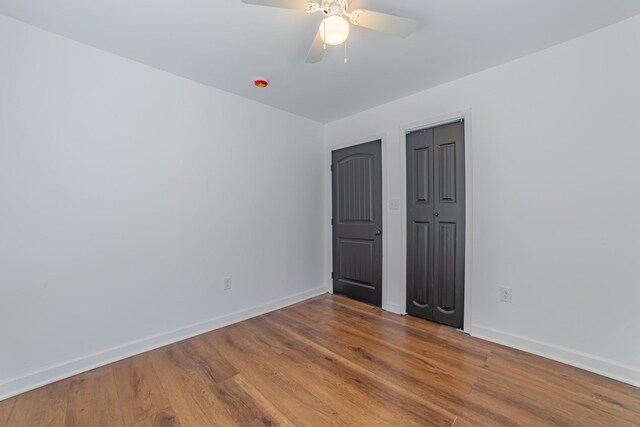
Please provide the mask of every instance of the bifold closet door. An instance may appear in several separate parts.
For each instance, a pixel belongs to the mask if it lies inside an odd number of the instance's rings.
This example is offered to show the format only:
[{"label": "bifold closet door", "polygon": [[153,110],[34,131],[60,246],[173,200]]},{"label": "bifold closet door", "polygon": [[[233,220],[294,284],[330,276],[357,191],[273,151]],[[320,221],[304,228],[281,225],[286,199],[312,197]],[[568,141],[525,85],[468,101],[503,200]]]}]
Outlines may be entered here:
[{"label": "bifold closet door", "polygon": [[407,313],[458,328],[463,327],[465,216],[464,135],[464,122],[458,122],[412,132],[407,135]]}]

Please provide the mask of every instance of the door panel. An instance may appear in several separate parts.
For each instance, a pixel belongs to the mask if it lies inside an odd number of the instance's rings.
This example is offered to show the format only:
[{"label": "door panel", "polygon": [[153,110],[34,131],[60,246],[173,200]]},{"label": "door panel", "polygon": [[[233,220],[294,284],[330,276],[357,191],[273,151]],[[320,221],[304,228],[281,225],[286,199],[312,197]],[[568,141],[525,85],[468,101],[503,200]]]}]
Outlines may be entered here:
[{"label": "door panel", "polygon": [[372,179],[373,159],[372,155],[359,153],[361,154],[351,155],[338,161],[336,175],[338,178],[340,200],[338,204],[338,212],[337,219],[340,224],[355,223],[372,223],[373,219],[372,192]]},{"label": "door panel", "polygon": [[339,238],[339,263],[338,267],[339,275],[339,280],[355,285],[373,289],[373,278],[374,244],[374,240],[365,240],[345,239]]},{"label": "door panel", "polygon": [[338,150],[332,152],[333,278],[334,293],[341,294],[371,304],[381,306],[382,296],[382,186],[381,141],[377,141]]},{"label": "door panel", "polygon": [[464,223],[465,219],[464,194],[464,130],[462,121],[437,127],[413,132],[407,135],[407,231],[407,313],[456,327],[462,327],[464,294]]},{"label": "door panel", "polygon": [[438,145],[438,165],[437,165],[439,174],[438,179],[439,183],[438,194],[440,203],[455,203],[456,183],[455,142]]},{"label": "door panel", "polygon": [[435,265],[436,267],[436,279],[437,289],[435,289],[435,307],[444,312],[452,312],[455,308],[454,298],[455,280],[455,271],[456,245],[455,241],[456,229],[456,223],[446,223],[440,222],[436,245],[438,249],[435,253],[436,259]]},{"label": "door panel", "polygon": [[431,198],[432,177],[431,168],[431,155],[430,153],[431,147],[425,147],[415,151],[416,182],[415,183],[415,203],[431,203]]},{"label": "door panel", "polygon": [[[413,225],[412,237],[414,240],[414,250],[413,267],[412,271],[413,275],[413,281],[416,283],[429,283],[432,269],[431,246],[429,243],[431,241],[430,224],[426,222],[415,222]],[[424,309],[429,307],[429,292],[430,290],[428,286],[416,286],[412,288],[413,290],[412,303],[418,308]]]}]

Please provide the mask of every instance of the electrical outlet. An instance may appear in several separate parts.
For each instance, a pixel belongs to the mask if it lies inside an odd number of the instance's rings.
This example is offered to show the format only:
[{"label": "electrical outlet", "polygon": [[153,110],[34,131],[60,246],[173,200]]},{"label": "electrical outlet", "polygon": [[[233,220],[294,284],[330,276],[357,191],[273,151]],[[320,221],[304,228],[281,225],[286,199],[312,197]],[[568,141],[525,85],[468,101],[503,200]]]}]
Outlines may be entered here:
[{"label": "electrical outlet", "polygon": [[232,287],[232,278],[230,277],[225,277],[223,280],[223,289],[226,290],[230,290]]},{"label": "electrical outlet", "polygon": [[500,300],[503,302],[511,303],[512,301],[512,288],[501,287],[500,290]]},{"label": "electrical outlet", "polygon": [[390,200],[389,201],[389,209],[392,210],[399,210],[400,208],[400,200],[394,199]]}]

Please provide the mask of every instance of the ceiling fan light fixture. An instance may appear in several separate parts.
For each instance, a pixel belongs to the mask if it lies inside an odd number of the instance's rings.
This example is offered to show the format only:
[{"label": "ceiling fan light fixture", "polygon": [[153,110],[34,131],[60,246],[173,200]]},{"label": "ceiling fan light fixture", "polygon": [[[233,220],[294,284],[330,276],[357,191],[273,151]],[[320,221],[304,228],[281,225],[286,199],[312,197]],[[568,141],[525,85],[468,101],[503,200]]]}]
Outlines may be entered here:
[{"label": "ceiling fan light fixture", "polygon": [[325,44],[335,46],[343,43],[348,39],[350,27],[348,22],[342,17],[337,15],[333,15],[324,19],[321,24],[319,34]]}]

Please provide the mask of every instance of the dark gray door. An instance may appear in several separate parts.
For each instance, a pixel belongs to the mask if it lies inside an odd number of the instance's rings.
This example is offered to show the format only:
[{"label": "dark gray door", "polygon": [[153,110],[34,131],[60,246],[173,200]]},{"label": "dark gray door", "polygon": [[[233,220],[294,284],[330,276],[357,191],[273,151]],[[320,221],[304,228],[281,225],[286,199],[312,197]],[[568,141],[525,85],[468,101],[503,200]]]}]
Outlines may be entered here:
[{"label": "dark gray door", "polygon": [[332,208],[333,242],[333,289],[335,294],[341,294],[366,303],[381,306],[382,298],[382,184],[381,140],[337,150],[332,152]]},{"label": "dark gray door", "polygon": [[407,134],[407,313],[459,328],[463,327],[465,216],[464,135],[464,122],[458,122],[412,132]]}]

